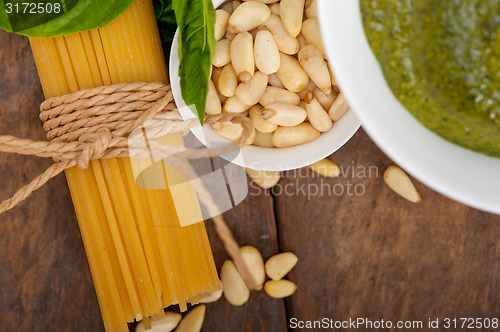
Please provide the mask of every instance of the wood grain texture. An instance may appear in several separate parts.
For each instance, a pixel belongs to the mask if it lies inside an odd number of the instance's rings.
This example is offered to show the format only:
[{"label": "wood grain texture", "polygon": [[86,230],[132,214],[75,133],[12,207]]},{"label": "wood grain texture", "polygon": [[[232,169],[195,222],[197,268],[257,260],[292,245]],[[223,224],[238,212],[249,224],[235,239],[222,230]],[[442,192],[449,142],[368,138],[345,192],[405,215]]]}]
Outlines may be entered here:
[{"label": "wood grain texture", "polygon": [[[499,297],[500,283],[498,272],[500,248],[497,240],[500,234],[500,217],[481,212],[452,201],[415,182],[424,200],[419,204],[410,203],[395,194],[383,183],[382,173],[392,162],[372,143],[364,132],[360,131],[340,150],[329,157],[344,169],[354,164],[356,172],[334,179],[315,177],[310,170],[303,169],[310,176],[302,177],[289,171],[280,182],[281,187],[288,184],[313,188],[327,183],[331,186],[340,185],[347,189],[349,183],[364,189],[363,195],[315,196],[309,200],[281,195],[275,199],[281,251],[294,251],[299,258],[299,263],[289,276],[299,284],[297,293],[286,300],[288,316],[304,320],[316,320],[326,317],[342,320],[359,317],[374,320],[425,320],[430,317],[500,317]],[[363,171],[375,165],[379,172],[372,168],[371,176],[365,177]]]},{"label": "wood grain texture", "polygon": [[[286,331],[286,317],[284,301],[271,298],[263,290],[252,292],[249,301],[241,307],[233,307],[223,298],[219,301],[208,306],[204,331],[236,332],[253,331],[268,331],[277,332]],[[274,254],[278,252],[278,246],[272,196],[263,193],[261,189],[253,185],[249,185],[249,194],[246,199],[235,208],[224,214],[224,218],[232,230],[237,241],[241,246],[252,245],[260,250],[265,260]],[[210,221],[207,221],[207,227],[217,267],[219,271],[222,264],[228,257],[224,250],[221,242],[217,237]]]},{"label": "wood grain texture", "polygon": [[[58,176],[16,208],[7,212],[0,217],[0,329],[4,331],[103,331],[102,321],[99,317],[100,313],[75,215],[64,176]],[[8,134],[35,139],[46,139],[38,117],[39,107],[43,97],[34,62],[27,38],[5,33],[0,29],[0,134]],[[19,186],[25,184],[45,169],[52,160],[6,154],[0,154],[0,176],[1,200],[12,195]]]},{"label": "wood grain texture", "polygon": [[[327,317],[338,319],[364,317],[374,320],[425,320],[429,317],[500,317],[500,304],[497,295],[500,291],[499,267],[500,263],[500,217],[477,211],[443,197],[416,181],[423,200],[420,204],[411,204],[395,194],[383,183],[382,173],[392,162],[375,146],[361,129],[343,148],[330,157],[342,168],[343,176],[333,179],[319,177],[307,168],[285,173],[278,186],[271,191],[262,192],[250,183],[250,196],[225,216],[239,243],[253,245],[261,250],[265,259],[280,251],[294,251],[299,258],[299,263],[287,277],[299,284],[298,292],[286,300],[270,299],[263,291],[252,293],[250,301],[240,308],[232,307],[223,299],[207,306],[207,317],[202,331],[287,331],[287,318],[294,317],[305,321]],[[0,217],[0,331],[104,331],[99,309],[70,197],[64,177],[60,175],[19,206]],[[27,39],[0,31],[0,134],[10,134],[42,140],[44,136],[38,116],[38,106],[43,98]],[[50,164],[50,160],[29,157],[0,154],[0,185],[4,199]],[[218,269],[227,256],[209,221],[207,226]]]}]

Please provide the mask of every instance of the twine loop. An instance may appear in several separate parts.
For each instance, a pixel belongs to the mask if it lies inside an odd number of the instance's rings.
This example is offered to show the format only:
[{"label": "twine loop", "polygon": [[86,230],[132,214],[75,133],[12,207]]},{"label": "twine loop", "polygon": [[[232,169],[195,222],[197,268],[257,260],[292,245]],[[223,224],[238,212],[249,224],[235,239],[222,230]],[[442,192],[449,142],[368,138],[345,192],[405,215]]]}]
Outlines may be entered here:
[{"label": "twine loop", "polygon": [[[21,188],[10,198],[3,201],[0,205],[0,215],[18,204],[51,179],[67,169],[76,166],[86,170],[92,160],[120,157],[150,158],[150,151],[143,149],[129,149],[129,136],[134,136],[134,131],[147,123],[148,137],[159,137],[179,131],[185,135],[195,126],[199,125],[198,119],[183,120],[175,106],[170,86],[157,82],[153,83],[135,82],[100,87],[78,91],[74,93],[48,99],[41,104],[40,118],[47,133],[48,141],[35,141],[7,135],[0,135],[0,152],[14,153],[42,157],[51,157],[55,162],[46,171],[36,177],[27,185]],[[151,140],[149,148],[155,148],[155,157],[162,156],[173,165],[193,174],[193,170],[182,158],[201,158],[226,154],[235,150],[232,146],[215,149],[190,149],[160,145]],[[223,241],[226,249],[250,288],[256,289],[257,285],[246,267],[238,246],[221,215],[215,215],[213,218],[218,235]],[[254,128],[249,119],[237,114],[219,114],[205,117],[205,123],[210,124],[229,121],[239,124],[243,127],[243,133],[236,143],[240,147],[244,145]],[[198,183],[199,196],[209,211],[218,211],[214,201],[202,183]]]}]

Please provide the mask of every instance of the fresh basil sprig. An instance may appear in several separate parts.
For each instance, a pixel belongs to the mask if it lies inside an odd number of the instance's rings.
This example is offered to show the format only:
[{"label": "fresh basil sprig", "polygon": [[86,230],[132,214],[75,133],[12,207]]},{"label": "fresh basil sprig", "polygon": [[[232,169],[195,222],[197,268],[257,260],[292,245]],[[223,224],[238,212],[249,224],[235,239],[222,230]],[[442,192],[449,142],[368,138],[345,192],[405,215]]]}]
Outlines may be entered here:
[{"label": "fresh basil sprig", "polygon": [[174,11],[172,7],[172,0],[154,0],[154,8],[156,16],[161,39],[163,49],[166,61],[169,62],[170,51],[172,42],[176,31],[177,27],[176,19]]},{"label": "fresh basil sprig", "polygon": [[[206,99],[208,94],[211,63],[214,54],[215,42],[214,32],[215,18],[215,10],[211,0],[154,0],[154,5],[165,56],[168,62],[170,48],[177,26],[179,30],[179,47],[181,92],[184,100],[190,106],[201,122],[203,122]],[[42,0],[29,2],[35,4],[40,3],[40,8],[46,10],[49,2],[52,12],[56,3],[61,10],[58,15],[45,13],[43,15],[39,13],[30,14],[31,7],[25,8],[22,3],[29,4],[23,0],[0,0],[0,28],[15,33],[32,37],[54,37],[96,28],[102,27],[113,21],[130,6],[133,0]],[[16,27],[16,22],[23,24]]]},{"label": "fresh basil sprig", "polygon": [[187,105],[195,105],[191,109],[203,124],[206,100],[208,93],[211,68],[211,62],[214,54],[215,42],[214,30],[215,20],[215,10],[211,0],[172,0],[172,6],[175,12],[176,21],[179,28],[179,53],[180,65],[179,74],[181,85],[181,90],[182,96]]}]

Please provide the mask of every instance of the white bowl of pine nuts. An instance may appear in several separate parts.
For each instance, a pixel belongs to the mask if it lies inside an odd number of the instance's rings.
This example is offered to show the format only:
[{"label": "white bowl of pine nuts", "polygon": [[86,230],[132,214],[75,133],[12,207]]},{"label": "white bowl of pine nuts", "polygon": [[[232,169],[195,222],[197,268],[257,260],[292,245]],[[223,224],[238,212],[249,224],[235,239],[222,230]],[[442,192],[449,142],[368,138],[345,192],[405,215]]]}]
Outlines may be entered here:
[{"label": "white bowl of pine nuts", "polygon": [[[359,128],[360,123],[345,101],[330,70],[321,39],[314,1],[275,0],[233,1],[213,0],[216,11],[215,37],[217,41],[212,65],[212,75],[206,109],[206,114],[237,113],[250,117],[254,126],[254,133],[238,156],[230,160],[243,167],[259,170],[288,170],[307,166],[330,155],[346,143]],[[206,125],[193,128],[192,133],[203,143],[236,140],[241,134],[242,126],[224,123],[211,126]],[[178,73],[179,66],[177,33],[172,46],[169,68],[172,90],[178,108],[185,119],[195,117],[182,98]]]}]

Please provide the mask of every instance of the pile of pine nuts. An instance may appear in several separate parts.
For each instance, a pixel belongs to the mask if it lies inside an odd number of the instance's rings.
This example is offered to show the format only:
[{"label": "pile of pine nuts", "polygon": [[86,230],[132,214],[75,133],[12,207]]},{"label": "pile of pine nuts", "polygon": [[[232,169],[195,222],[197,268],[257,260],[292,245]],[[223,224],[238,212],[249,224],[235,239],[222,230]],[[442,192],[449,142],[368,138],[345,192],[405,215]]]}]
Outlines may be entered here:
[{"label": "pile of pine nuts", "polygon": [[[321,39],[316,10],[316,0],[250,0],[242,2],[234,0],[216,11],[215,37],[217,41],[213,60],[212,75],[206,106],[206,114],[231,113],[239,113],[251,118],[255,130],[246,143],[269,148],[275,147],[284,148],[310,142],[332,128],[333,122],[338,120],[345,114],[349,107],[337,86],[335,80],[326,60],[326,55]],[[228,122],[212,124],[213,131],[230,140],[237,140],[243,132],[241,125]]]}]

